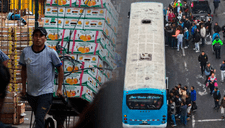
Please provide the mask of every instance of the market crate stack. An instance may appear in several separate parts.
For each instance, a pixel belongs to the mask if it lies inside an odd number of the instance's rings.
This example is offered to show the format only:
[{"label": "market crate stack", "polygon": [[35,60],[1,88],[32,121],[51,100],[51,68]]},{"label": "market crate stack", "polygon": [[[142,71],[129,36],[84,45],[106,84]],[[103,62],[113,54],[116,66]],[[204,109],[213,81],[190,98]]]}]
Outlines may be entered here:
[{"label": "market crate stack", "polygon": [[[115,69],[115,51],[118,21],[119,14],[118,13],[113,5],[110,0],[58,0],[58,2],[53,0],[47,0],[45,10],[44,26],[48,32],[46,44],[47,46],[56,50],[56,45],[58,44],[65,47],[65,55],[69,56],[83,64],[76,64],[75,66],[69,61],[64,61],[64,72],[73,72],[70,76],[66,77],[64,81],[66,89],[65,94],[69,97],[80,97],[90,102],[93,100],[94,96],[98,91],[102,84],[112,79],[112,71],[110,70],[102,69],[100,68]],[[55,91],[57,88],[57,80],[55,80]],[[58,53],[61,57],[62,52]]]}]

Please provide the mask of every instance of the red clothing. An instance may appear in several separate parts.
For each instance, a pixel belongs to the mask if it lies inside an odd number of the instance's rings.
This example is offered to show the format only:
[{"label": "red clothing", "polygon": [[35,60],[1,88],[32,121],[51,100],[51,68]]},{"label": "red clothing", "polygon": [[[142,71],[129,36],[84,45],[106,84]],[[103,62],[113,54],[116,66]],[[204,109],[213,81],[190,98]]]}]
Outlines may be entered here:
[{"label": "red clothing", "polygon": [[171,23],[174,17],[175,19],[175,14],[172,12],[171,11],[168,15],[168,19]]},{"label": "red clothing", "polygon": [[208,79],[209,82],[217,82],[217,78],[214,76],[215,77],[210,76]]}]

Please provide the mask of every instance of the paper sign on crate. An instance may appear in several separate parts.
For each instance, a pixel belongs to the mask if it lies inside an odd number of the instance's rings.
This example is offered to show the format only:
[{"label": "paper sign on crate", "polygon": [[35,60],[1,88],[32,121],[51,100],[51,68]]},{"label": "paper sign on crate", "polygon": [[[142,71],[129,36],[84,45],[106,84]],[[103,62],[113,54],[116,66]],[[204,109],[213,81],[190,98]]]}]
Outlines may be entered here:
[{"label": "paper sign on crate", "polygon": [[65,18],[73,18],[77,19],[81,17],[82,18],[86,17],[85,16],[85,13],[84,8],[78,8],[72,7],[74,8],[67,7],[66,9]]},{"label": "paper sign on crate", "polygon": [[102,31],[98,31],[84,30],[74,30],[71,36],[71,39],[73,42],[74,38],[74,34],[75,36],[75,41],[84,42],[95,42],[99,43],[104,47],[106,44],[106,39],[107,39],[104,35]]},{"label": "paper sign on crate", "polygon": [[[69,85],[65,85],[65,89],[66,91],[64,93],[65,97],[67,94],[67,97],[79,97],[88,101],[89,102],[91,102],[93,100],[94,96],[93,91],[90,89],[84,86],[79,86]],[[54,90],[53,97],[57,97],[56,94],[56,90],[57,92],[58,85],[53,85],[55,86]],[[64,89],[64,87],[61,88]]]},{"label": "paper sign on crate", "polygon": [[[66,6],[71,7],[76,5],[76,0],[48,0],[46,2],[47,7],[48,6]],[[56,2],[58,1],[58,3]]]},{"label": "paper sign on crate", "polygon": [[74,30],[74,28],[79,29],[83,29],[84,24],[84,20],[83,19],[79,19],[79,22],[78,19],[65,19],[64,22],[64,29],[69,29]]},{"label": "paper sign on crate", "polygon": [[63,37],[64,42],[65,41],[68,41],[69,39],[70,34],[70,30],[68,29],[46,29],[47,33],[48,33],[47,36],[47,40],[57,41],[55,40],[60,41],[61,41]]},{"label": "paper sign on crate", "polygon": [[65,7],[58,7],[50,6],[46,6],[45,9],[45,16],[48,17],[55,17],[64,18],[65,14]]},{"label": "paper sign on crate", "polygon": [[89,54],[98,55],[102,58],[107,55],[105,54],[104,53],[103,48],[100,44],[96,43],[82,42],[75,42],[71,41],[70,43],[69,50],[70,55],[71,53],[74,54]]},{"label": "paper sign on crate", "polygon": [[44,20],[44,27],[47,29],[53,29],[57,28],[62,29],[64,24],[64,19],[62,18],[49,18],[45,17]]}]

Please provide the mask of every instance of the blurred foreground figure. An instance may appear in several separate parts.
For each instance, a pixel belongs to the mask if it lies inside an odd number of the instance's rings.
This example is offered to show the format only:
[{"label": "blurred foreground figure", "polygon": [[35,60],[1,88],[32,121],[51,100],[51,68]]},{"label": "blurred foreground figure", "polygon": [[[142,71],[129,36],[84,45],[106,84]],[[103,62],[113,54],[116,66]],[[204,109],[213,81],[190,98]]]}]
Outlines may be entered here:
[{"label": "blurred foreground figure", "polygon": [[81,113],[78,123],[72,128],[118,128],[122,128],[122,107],[123,87],[123,81],[119,80],[115,81],[111,81],[104,84],[95,97],[95,98],[91,104],[86,109],[83,113]]}]

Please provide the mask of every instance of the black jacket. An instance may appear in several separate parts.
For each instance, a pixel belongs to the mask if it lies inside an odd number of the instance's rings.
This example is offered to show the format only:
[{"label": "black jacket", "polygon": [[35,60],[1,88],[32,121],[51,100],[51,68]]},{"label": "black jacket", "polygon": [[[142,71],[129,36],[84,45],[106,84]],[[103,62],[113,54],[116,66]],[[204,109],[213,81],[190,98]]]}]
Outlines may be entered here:
[{"label": "black jacket", "polygon": [[214,31],[215,33],[219,33],[221,31],[221,27],[219,25],[215,25],[214,27]]},{"label": "black jacket", "polygon": [[221,97],[221,93],[220,95],[219,89],[218,91],[213,91],[213,97],[216,101],[217,98],[219,100]]},{"label": "black jacket", "polygon": [[191,26],[191,24],[189,20],[185,20],[184,23],[184,29],[185,27],[189,30]]},{"label": "black jacket", "polygon": [[197,32],[196,31],[195,37],[195,41],[196,43],[199,42],[201,37],[199,33]]},{"label": "black jacket", "polygon": [[191,98],[189,97],[187,98],[186,99],[186,103],[187,105],[191,104]]},{"label": "black jacket", "polygon": [[175,101],[176,107],[180,107],[182,100],[181,102],[181,98],[176,98],[175,96]]},{"label": "black jacket", "polygon": [[208,61],[208,57],[205,53],[204,55],[200,54],[198,58],[198,61],[201,63],[206,63]]},{"label": "black jacket", "polygon": [[211,29],[212,27],[212,23],[208,21],[207,23],[206,21],[205,27],[207,27],[208,25],[208,29]]},{"label": "black jacket", "polygon": [[220,70],[225,70],[225,64],[222,64],[220,68]]},{"label": "black jacket", "polygon": [[225,32],[225,25],[223,26],[222,27],[222,31]]}]

